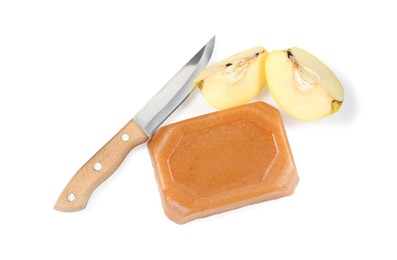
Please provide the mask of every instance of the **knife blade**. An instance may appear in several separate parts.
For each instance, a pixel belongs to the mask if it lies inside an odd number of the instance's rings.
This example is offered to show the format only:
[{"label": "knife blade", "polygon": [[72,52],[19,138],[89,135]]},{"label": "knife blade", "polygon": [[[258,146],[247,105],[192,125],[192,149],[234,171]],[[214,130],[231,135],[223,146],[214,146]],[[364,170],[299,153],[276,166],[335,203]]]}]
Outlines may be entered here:
[{"label": "knife blade", "polygon": [[158,127],[170,116],[189,95],[194,88],[193,82],[195,78],[208,64],[213,52],[215,41],[215,35],[190,59],[160,91],[110,140],[79,169],[66,186],[55,204],[54,209],[67,212],[81,210],[85,208],[91,195],[95,189],[116,171],[130,151],[136,146],[147,141]]}]

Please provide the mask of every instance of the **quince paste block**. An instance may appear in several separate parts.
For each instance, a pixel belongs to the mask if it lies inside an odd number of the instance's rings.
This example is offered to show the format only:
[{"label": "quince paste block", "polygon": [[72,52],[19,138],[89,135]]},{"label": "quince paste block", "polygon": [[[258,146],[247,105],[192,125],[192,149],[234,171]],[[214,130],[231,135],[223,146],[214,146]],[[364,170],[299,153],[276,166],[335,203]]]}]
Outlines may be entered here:
[{"label": "quince paste block", "polygon": [[148,144],[165,213],[170,219],[179,224],[185,223],[196,218],[200,218],[248,205],[289,195],[293,193],[299,179],[279,111],[271,106],[262,102],[257,102],[189,119],[162,127],[152,137]]}]

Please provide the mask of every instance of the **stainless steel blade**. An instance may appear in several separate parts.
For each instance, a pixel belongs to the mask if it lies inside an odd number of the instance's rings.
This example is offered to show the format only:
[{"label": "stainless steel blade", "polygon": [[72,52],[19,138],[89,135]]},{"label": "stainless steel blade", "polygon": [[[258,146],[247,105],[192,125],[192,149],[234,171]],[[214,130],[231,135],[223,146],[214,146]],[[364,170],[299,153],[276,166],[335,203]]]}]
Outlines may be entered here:
[{"label": "stainless steel blade", "polygon": [[179,106],[189,95],[194,88],[194,80],[197,76],[207,65],[212,55],[215,42],[215,36],[178,72],[133,118],[149,137],[153,134],[153,133]]}]

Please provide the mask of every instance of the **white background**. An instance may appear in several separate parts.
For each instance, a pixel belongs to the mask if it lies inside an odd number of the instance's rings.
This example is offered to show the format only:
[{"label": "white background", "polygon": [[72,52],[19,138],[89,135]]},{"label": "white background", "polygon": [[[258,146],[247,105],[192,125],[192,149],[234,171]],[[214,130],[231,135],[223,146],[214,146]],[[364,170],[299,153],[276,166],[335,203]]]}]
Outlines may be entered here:
[{"label": "white background", "polygon": [[[304,259],[397,259],[397,227],[396,110],[397,42],[395,36],[397,18],[391,1],[177,1],[16,1],[0,1],[0,230],[0,259]],[[345,102],[337,114],[313,123],[300,122],[282,113],[301,181],[292,196],[243,208],[181,225],[176,225],[163,214],[158,190],[146,145],[141,145],[131,152],[117,172],[95,191],[85,211],[63,214],[52,209],[56,199],[74,173],[146,103],[202,45],[216,33],[217,40],[212,63],[237,52],[259,45],[271,50],[296,46],[306,49],[324,61],[339,77],[345,88]],[[205,101],[198,90],[166,121],[168,123],[214,111]],[[276,105],[265,88],[257,99]]]}]

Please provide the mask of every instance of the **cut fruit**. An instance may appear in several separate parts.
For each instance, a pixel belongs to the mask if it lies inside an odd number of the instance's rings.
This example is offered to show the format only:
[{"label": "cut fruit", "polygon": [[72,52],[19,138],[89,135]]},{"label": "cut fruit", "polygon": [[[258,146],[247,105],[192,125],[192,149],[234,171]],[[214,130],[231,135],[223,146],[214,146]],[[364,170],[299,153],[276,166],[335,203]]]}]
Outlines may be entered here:
[{"label": "cut fruit", "polygon": [[265,71],[264,66],[267,53],[263,47],[256,47],[234,55],[208,67],[208,68],[201,72],[195,80],[195,85],[200,88],[205,99],[213,106],[218,109],[226,109],[244,104],[256,96],[266,82]]},{"label": "cut fruit", "polygon": [[306,121],[313,121],[334,113],[338,111],[342,104],[344,99],[344,90],[339,80],[331,70],[317,58],[303,49],[293,47],[287,50],[278,50],[270,52],[266,57],[265,68],[269,90],[273,97],[283,110],[295,118]]}]

